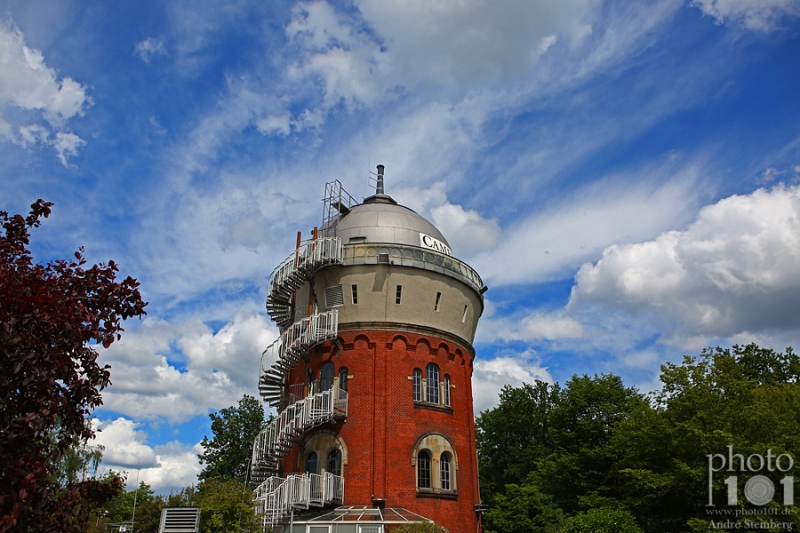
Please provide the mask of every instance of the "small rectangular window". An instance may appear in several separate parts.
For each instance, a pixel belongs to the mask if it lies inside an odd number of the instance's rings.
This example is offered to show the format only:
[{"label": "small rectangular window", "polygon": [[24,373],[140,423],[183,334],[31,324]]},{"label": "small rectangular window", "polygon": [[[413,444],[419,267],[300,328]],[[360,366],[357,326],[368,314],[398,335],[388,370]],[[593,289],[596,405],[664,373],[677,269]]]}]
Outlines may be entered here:
[{"label": "small rectangular window", "polygon": [[468,307],[469,306],[465,305],[462,317],[462,323],[465,323],[467,317]]},{"label": "small rectangular window", "polygon": [[401,303],[402,289],[402,285],[397,285],[396,288],[396,304],[400,304]]},{"label": "small rectangular window", "polygon": [[358,299],[357,286],[356,284],[351,285],[352,302],[353,304],[357,304],[358,303]]},{"label": "small rectangular window", "polygon": [[438,312],[439,311],[439,307],[441,296],[441,292],[437,292],[435,302],[434,311]]}]

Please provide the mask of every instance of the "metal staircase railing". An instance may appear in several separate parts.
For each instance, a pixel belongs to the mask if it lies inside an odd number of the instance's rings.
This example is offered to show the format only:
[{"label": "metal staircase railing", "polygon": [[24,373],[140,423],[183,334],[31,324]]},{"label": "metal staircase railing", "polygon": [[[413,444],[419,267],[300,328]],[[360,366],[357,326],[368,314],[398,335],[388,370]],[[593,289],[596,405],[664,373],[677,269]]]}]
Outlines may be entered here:
[{"label": "metal staircase railing", "polygon": [[344,477],[329,473],[321,474],[305,473],[301,475],[292,474],[286,478],[270,477],[255,489],[255,498],[256,510],[262,519],[262,525],[265,530],[272,527],[287,517],[292,509],[308,509],[312,507],[322,507],[326,505],[343,503],[344,497]]},{"label": "metal staircase railing", "polygon": [[273,407],[284,407],[290,403],[287,387],[287,376],[292,367],[313,347],[323,342],[335,339],[338,333],[338,310],[333,310],[323,313],[315,314],[296,322],[290,327],[285,330],[281,336],[264,351],[262,355],[259,383],[259,391],[264,401],[268,402]]},{"label": "metal staircase railing", "polygon": [[260,483],[277,472],[280,459],[287,454],[298,441],[305,431],[335,419],[347,417],[348,397],[347,392],[337,387],[333,387],[325,391],[314,393],[290,405],[279,413],[258,435],[254,443],[251,464],[251,478],[254,483]]},{"label": "metal staircase railing", "polygon": [[314,272],[319,268],[326,265],[342,263],[344,253],[341,239],[334,237],[325,237],[306,241],[274,270],[270,276],[266,306],[269,316],[283,329],[291,324],[291,303],[293,293],[313,276]]}]

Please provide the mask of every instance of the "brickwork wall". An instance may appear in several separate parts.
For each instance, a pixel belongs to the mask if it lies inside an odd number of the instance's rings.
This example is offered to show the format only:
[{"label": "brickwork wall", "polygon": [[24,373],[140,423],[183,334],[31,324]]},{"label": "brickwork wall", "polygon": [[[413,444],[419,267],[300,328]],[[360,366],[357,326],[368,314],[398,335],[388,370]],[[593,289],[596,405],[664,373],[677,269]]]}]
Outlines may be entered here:
[{"label": "brickwork wall", "polygon": [[[465,346],[433,336],[406,332],[374,331],[340,332],[339,343],[328,343],[311,351],[309,361],[298,364],[290,374],[290,383],[301,383],[306,379],[310,367],[318,379],[320,367],[326,361],[333,361],[338,377],[340,367],[346,366],[352,378],[348,380],[349,403],[347,420],[318,428],[336,431],[347,445],[347,463],[342,468],[345,484],[345,506],[373,506],[373,498],[386,500],[385,506],[405,508],[433,520],[453,533],[473,533],[480,529],[473,505],[480,503],[471,383],[473,357]],[[455,455],[455,493],[435,494],[417,490],[413,448],[420,438],[432,433],[442,435],[452,444]],[[451,409],[425,407],[414,402],[411,377],[414,368],[421,369],[424,378],[426,366],[433,361],[440,368],[440,380],[448,373],[451,379]],[[303,471],[303,441],[284,460],[285,473]],[[316,430],[310,430],[304,438],[309,438]]]}]

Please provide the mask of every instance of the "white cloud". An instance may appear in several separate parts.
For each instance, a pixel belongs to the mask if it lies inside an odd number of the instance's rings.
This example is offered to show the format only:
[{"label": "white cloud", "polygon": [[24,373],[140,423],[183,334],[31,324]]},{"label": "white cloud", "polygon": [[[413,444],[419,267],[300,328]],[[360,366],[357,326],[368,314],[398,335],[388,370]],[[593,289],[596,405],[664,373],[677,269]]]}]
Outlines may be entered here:
[{"label": "white cloud", "polygon": [[666,331],[665,341],[681,344],[702,345],[715,338],[733,338],[737,336],[800,331],[800,225],[800,188],[780,186],[770,190],[760,189],[751,194],[726,198],[701,210],[695,222],[684,231],[665,232],[652,241],[609,246],[596,264],[585,264],[578,272],[568,307],[572,312],[595,313],[606,316],[621,311],[628,315],[653,320]]},{"label": "white cloud", "polygon": [[23,33],[9,21],[0,20],[0,114],[11,108],[40,113],[46,124],[15,124],[7,118],[0,117],[0,133],[6,138],[23,146],[49,145],[54,148],[60,161],[66,166],[68,156],[74,156],[85,142],[73,133],[62,131],[68,119],[81,114],[92,103],[84,86],[68,77],[59,79],[55,70],[47,66],[40,51],[26,47]]},{"label": "white cloud", "polygon": [[581,323],[575,319],[562,313],[545,313],[537,311],[522,317],[499,317],[495,315],[493,306],[488,306],[479,324],[478,338],[480,342],[505,341],[526,341],[545,340],[550,341],[580,338],[584,336],[584,329]]},{"label": "white cloud", "polygon": [[203,452],[200,445],[189,446],[176,441],[163,445],[152,447],[146,444],[146,432],[135,429],[140,425],[130,420],[122,417],[112,421],[93,420],[93,427],[99,431],[93,444],[104,445],[102,468],[127,473],[127,485],[130,490],[136,485],[136,478],[150,485],[152,489],[159,493],[168,493],[196,483],[198,474],[202,469],[196,454]]},{"label": "white cloud", "polygon": [[149,468],[158,466],[158,461],[152,448],[145,444],[147,437],[146,432],[135,429],[140,425],[131,420],[120,417],[115,420],[102,422],[96,419],[93,420],[93,425],[97,433],[95,443],[104,446],[103,459],[105,464],[127,469],[140,467]]},{"label": "white cloud", "polygon": [[795,0],[692,0],[691,5],[697,7],[706,15],[713,17],[721,24],[729,20],[737,21],[750,30],[769,32],[777,28],[784,18],[791,18],[800,16],[800,4]]},{"label": "white cloud", "polygon": [[82,113],[85,107],[91,103],[84,86],[67,77],[58,79],[56,72],[45,64],[43,54],[38,50],[27,48],[24,37],[20,30],[4,19],[0,24],[0,108],[12,106],[28,110],[41,110],[48,121],[55,124]]},{"label": "white cloud", "polygon": [[514,354],[502,355],[491,360],[475,359],[472,382],[474,412],[477,414],[485,410],[497,406],[500,391],[504,385],[518,387],[525,383],[533,383],[536,379],[553,384],[552,377],[546,368],[542,367],[531,353],[526,352],[521,354]]},{"label": "white cloud", "polygon": [[515,229],[508,231],[497,247],[476,257],[472,264],[489,284],[535,283],[561,278],[585,261],[600,254],[612,242],[631,241],[656,235],[665,228],[684,221],[695,205],[698,192],[692,186],[696,179],[696,169],[687,169],[659,186],[649,182],[631,183],[632,179],[608,179],[596,182],[579,191],[575,195],[514,224]]},{"label": "white cloud", "polygon": [[501,234],[500,227],[496,220],[488,220],[484,218],[475,210],[466,210],[461,206],[447,202],[431,209],[432,221],[448,240],[455,253],[460,256],[468,256],[477,252],[493,248],[496,244]]},{"label": "white cloud", "polygon": [[167,55],[166,48],[163,40],[149,37],[135,44],[134,49],[134,53],[146,63],[148,63],[157,55]]},{"label": "white cloud", "polygon": [[57,154],[58,158],[64,166],[67,166],[67,158],[73,156],[77,155],[78,148],[86,144],[84,140],[72,133],[57,132],[53,141],[52,144]]},{"label": "white cloud", "polygon": [[527,73],[538,58],[561,36],[570,44],[577,45],[592,31],[587,17],[594,3],[590,0],[546,0],[538,2],[507,2],[499,6],[479,0],[465,0],[461,2],[385,0],[362,0],[356,3],[366,19],[383,41],[389,55],[387,68],[392,70],[394,84],[400,80],[411,87],[417,84],[439,87],[463,87],[489,80],[514,80]]},{"label": "white cloud", "polygon": [[126,332],[121,340],[101,355],[111,367],[112,386],[104,392],[104,407],[129,417],[154,419],[165,418],[175,423],[236,403],[244,393],[257,396],[258,369],[261,353],[278,334],[264,317],[251,311],[241,310],[234,319],[215,333],[198,320],[170,323],[151,318],[146,318],[136,330]]}]

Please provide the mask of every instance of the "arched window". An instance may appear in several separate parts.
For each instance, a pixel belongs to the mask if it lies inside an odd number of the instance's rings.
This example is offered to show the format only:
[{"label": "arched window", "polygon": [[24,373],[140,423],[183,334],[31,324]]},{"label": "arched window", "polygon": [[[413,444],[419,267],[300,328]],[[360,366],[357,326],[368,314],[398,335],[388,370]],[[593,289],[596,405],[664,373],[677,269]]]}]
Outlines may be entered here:
[{"label": "arched window", "polygon": [[346,392],[348,389],[348,367],[340,367],[339,374],[339,388]]},{"label": "arched window", "polygon": [[341,452],[336,449],[331,451],[330,451],[327,457],[326,472],[339,476],[341,475]]},{"label": "arched window", "polygon": [[411,457],[412,468],[416,468],[417,492],[430,497],[440,496],[444,498],[451,498],[457,494],[457,482],[458,458],[455,449],[449,439],[440,433],[429,432],[420,437],[414,445]]},{"label": "arched window", "polygon": [[443,405],[449,407],[451,406],[450,399],[450,378],[449,374],[445,374],[443,381]]},{"label": "arched window", "polygon": [[311,452],[306,459],[306,472],[316,474],[317,472],[317,456],[316,452]]},{"label": "arched window", "polygon": [[451,455],[447,452],[443,452],[440,458],[440,486],[443,491],[451,491],[452,487],[451,478],[452,466]]},{"label": "arched window", "polygon": [[422,388],[422,373],[420,369],[414,369],[413,372],[412,382],[413,384],[413,401],[418,402],[423,401]]},{"label": "arched window", "polygon": [[419,489],[432,489],[431,478],[431,455],[429,451],[425,450],[421,450],[418,454],[417,463],[417,479],[418,483],[417,485]]},{"label": "arched window", "polygon": [[330,390],[333,385],[334,375],[334,364],[329,361],[323,364],[320,371],[320,392]]},{"label": "arched window", "polygon": [[438,404],[440,402],[439,395],[439,369],[437,365],[433,363],[429,363],[426,368],[426,376],[427,380],[426,387],[426,402]]}]

